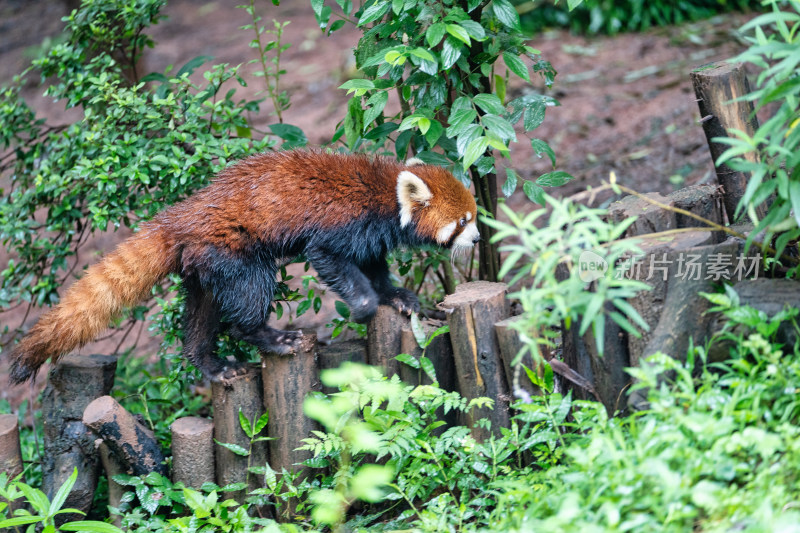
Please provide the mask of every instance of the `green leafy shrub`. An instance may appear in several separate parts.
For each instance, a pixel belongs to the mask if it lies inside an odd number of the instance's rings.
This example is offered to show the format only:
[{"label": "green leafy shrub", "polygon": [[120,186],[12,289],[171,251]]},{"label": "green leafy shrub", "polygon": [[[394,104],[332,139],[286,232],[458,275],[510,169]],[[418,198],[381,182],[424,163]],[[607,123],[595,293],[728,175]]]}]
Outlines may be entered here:
[{"label": "green leafy shrub", "polygon": [[[425,162],[449,168],[465,183],[474,185],[479,206],[483,213],[493,217],[497,211],[498,176],[506,175],[502,190],[505,195],[512,194],[520,182],[520,176],[498,156],[508,157],[511,145],[519,141],[514,125],[520,124],[526,136],[544,121],[546,107],[558,104],[553,98],[530,91],[513,98],[508,87],[514,77],[530,83],[532,74],[539,74],[549,87],[556,73],[552,66],[540,57],[539,51],[527,45],[516,10],[508,0],[371,0],[357,6],[348,0],[337,0],[335,6],[324,0],[312,0],[311,4],[321,28],[331,33],[351,22],[364,32],[355,50],[356,64],[365,77],[346,81],[341,87],[352,94],[343,123],[334,139],[343,138],[349,149],[394,153],[400,160],[413,156]],[[548,157],[555,170],[525,184],[525,192],[534,199],[542,191],[541,186],[558,186],[571,179],[568,174],[556,170],[554,152],[544,140],[532,138],[527,140],[537,155]],[[481,222],[480,231],[484,238],[479,245],[479,278],[496,280],[499,269],[499,258],[495,243],[490,240],[492,229]],[[441,257],[431,263],[441,274],[445,287],[451,290],[455,283],[452,270],[448,271]]]},{"label": "green leafy shrub", "polygon": [[631,32],[642,31],[654,26],[664,26],[701,20],[723,12],[760,10],[762,4],[761,0],[584,0],[580,2],[568,1],[566,5],[550,0],[539,2],[524,0],[515,2],[518,10],[523,13],[522,20],[525,29],[529,31],[538,31],[548,27],[563,27],[582,34],[591,34],[600,33],[612,35],[621,32]]},{"label": "green leafy shrub", "polygon": [[[771,12],[760,15],[740,28],[752,45],[734,61],[751,62],[758,70],[754,91],[742,98],[755,102],[756,110],[771,104],[775,109],[774,114],[760,126],[752,137],[741,131],[730,130],[731,137],[717,138],[717,142],[731,145],[716,162],[750,174],[747,188],[737,209],[737,215],[746,214],[755,225],[749,239],[764,232],[764,242],[769,243],[773,240],[777,258],[785,251],[788,244],[797,240],[800,235],[800,153],[798,146],[800,142],[800,119],[797,111],[800,104],[800,49],[797,29],[800,18],[800,6],[795,2],[772,0],[764,3],[771,7]],[[766,215],[759,220],[755,207],[769,205]],[[797,275],[797,264],[790,265],[789,275]]]}]

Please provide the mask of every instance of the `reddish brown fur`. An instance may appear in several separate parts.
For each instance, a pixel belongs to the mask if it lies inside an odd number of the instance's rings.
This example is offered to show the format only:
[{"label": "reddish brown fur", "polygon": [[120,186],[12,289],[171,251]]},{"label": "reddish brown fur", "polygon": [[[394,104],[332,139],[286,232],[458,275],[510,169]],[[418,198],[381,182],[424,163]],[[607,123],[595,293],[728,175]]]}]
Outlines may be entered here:
[{"label": "reddish brown fur", "polygon": [[255,242],[280,242],[316,228],[336,229],[369,212],[391,221],[399,216],[396,186],[399,173],[406,169],[420,177],[433,192],[430,206],[416,205],[413,218],[419,235],[433,240],[439,229],[463,217],[468,209],[474,218],[477,214],[473,197],[452,175],[440,168],[426,165],[409,167],[389,159],[336,155],[319,152],[291,151],[253,156],[223,170],[211,185],[156,216],[153,220],[142,225],[142,230],[86,272],[67,292],[58,306],[43,316],[20,342],[12,354],[12,381],[19,382],[29,378],[50,357],[54,360],[94,339],[123,308],[131,306],[148,297],[153,285],[169,273],[201,268],[208,257],[203,253],[211,246],[235,254],[246,254]]}]

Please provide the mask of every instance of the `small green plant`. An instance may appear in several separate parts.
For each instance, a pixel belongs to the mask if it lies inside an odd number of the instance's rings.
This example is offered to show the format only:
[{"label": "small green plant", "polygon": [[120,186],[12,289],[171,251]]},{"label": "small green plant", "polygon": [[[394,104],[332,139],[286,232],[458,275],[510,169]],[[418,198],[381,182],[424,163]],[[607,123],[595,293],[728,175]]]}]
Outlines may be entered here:
[{"label": "small green plant", "polygon": [[[91,533],[123,533],[120,529],[110,524],[98,521],[86,520],[66,522],[56,527],[56,517],[65,514],[86,514],[77,509],[62,508],[69,494],[77,479],[78,472],[76,468],[70,476],[58,490],[51,501],[42,491],[18,480],[9,481],[5,472],[0,473],[0,512],[3,516],[0,520],[0,528],[18,528],[23,525],[28,532],[39,531],[47,533],[53,533],[57,531],[79,531]],[[16,503],[23,499],[31,509],[21,508],[14,511],[13,516],[8,516],[9,502]]]},{"label": "small green plant", "polygon": [[643,31],[651,27],[680,24],[705,19],[722,12],[759,10],[762,6],[761,0],[648,0],[583,0],[579,2],[569,1],[565,4],[547,0],[540,2],[527,2],[517,0],[513,2],[522,13],[522,26],[529,31],[538,31],[548,27],[564,27],[581,34],[591,34],[600,33],[613,35],[622,32],[634,32]]},{"label": "small green plant", "polygon": [[[604,219],[605,211],[544,195],[544,201],[550,209],[542,208],[521,216],[505,206],[500,206],[510,222],[486,220],[496,231],[495,240],[507,239],[511,244],[502,245],[501,250],[508,253],[500,273],[512,275],[509,284],[525,279],[524,287],[509,296],[519,299],[523,308],[523,318],[511,326],[519,331],[526,348],[517,356],[516,361],[529,351],[537,362],[542,360],[541,347],[551,347],[557,330],[563,322],[567,329],[578,323],[580,335],[591,330],[601,354],[605,336],[606,302],[615,307],[607,316],[630,334],[640,335],[634,324],[646,330],[647,325],[625,299],[648,287],[645,283],[625,278],[617,265],[641,253],[634,241],[621,238],[634,219],[618,224],[609,223]],[[536,224],[545,216],[549,217],[545,224]],[[588,282],[592,282],[592,291],[587,290]],[[566,274],[559,277],[559,268]]]},{"label": "small green plant", "polygon": [[[731,137],[717,138],[716,141],[731,146],[718,160],[717,165],[725,163],[732,168],[749,174],[748,186],[737,209],[737,216],[744,214],[756,225],[749,235],[748,244],[757,235],[764,234],[764,242],[774,242],[775,256],[779,258],[788,245],[800,237],[800,157],[800,130],[797,126],[800,122],[797,111],[800,104],[800,85],[797,81],[800,70],[800,40],[797,23],[800,18],[800,5],[794,1],[769,0],[763,3],[772,10],[755,18],[739,29],[751,44],[735,61],[753,63],[759,71],[753,92],[741,98],[755,102],[757,110],[769,104],[777,108],[772,116],[761,125],[752,137],[741,131],[730,130]],[[769,205],[766,215],[760,220],[755,211],[760,205]],[[789,275],[797,275],[798,265],[789,265]]]},{"label": "small green plant", "polygon": [[[501,158],[509,156],[510,146],[520,140],[513,126],[520,124],[526,136],[543,122],[547,106],[558,105],[554,98],[533,92],[512,99],[507,89],[513,77],[530,84],[532,73],[540,76],[549,88],[556,73],[552,66],[540,57],[539,51],[527,45],[516,9],[508,0],[371,0],[357,5],[349,0],[337,0],[335,9],[330,1],[311,0],[320,28],[331,33],[352,22],[363,32],[355,51],[356,63],[364,77],[347,80],[341,87],[352,94],[344,120],[333,141],[343,139],[349,150],[392,152],[401,160],[413,156],[425,162],[449,168],[465,183],[474,185],[479,208],[491,216],[497,215],[498,179],[505,174],[503,194],[512,195],[520,180],[518,174]],[[478,278],[497,280],[500,264],[496,241],[491,240],[492,228],[481,223],[480,230],[484,238],[480,243]],[[555,170],[526,185],[525,192],[533,196],[540,185],[555,186],[570,180],[571,176],[555,169],[555,153],[544,140],[533,138],[528,140],[537,156],[547,156]],[[451,269],[440,272],[447,290],[452,290],[455,283]],[[437,260],[437,265],[448,265],[447,261]]]}]

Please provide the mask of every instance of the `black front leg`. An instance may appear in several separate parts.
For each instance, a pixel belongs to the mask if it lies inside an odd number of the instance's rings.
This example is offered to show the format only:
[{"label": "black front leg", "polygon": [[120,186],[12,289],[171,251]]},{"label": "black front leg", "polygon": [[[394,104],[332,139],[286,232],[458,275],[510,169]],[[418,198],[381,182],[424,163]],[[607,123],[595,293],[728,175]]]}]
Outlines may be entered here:
[{"label": "black front leg", "polygon": [[381,299],[369,280],[356,264],[321,247],[309,247],[306,251],[306,256],[317,272],[320,279],[332,290],[339,295],[350,308],[351,312],[351,320],[362,323],[368,322],[377,311]]},{"label": "black front leg", "polygon": [[380,304],[393,307],[402,313],[410,315],[413,312],[418,312],[420,307],[417,296],[411,291],[401,287],[397,287],[392,284],[388,267],[385,257],[380,259],[370,264],[363,269],[366,276],[370,279],[372,286],[378,295]]}]

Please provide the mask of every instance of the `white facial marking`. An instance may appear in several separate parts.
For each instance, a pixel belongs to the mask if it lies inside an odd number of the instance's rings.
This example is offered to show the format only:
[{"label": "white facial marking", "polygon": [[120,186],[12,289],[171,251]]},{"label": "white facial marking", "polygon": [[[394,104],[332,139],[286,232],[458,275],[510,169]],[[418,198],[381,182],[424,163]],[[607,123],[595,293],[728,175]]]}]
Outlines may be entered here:
[{"label": "white facial marking", "polygon": [[442,228],[437,232],[436,238],[437,242],[443,244],[448,242],[452,236],[456,228],[457,223],[455,221],[448,224]]},{"label": "white facial marking", "polygon": [[474,246],[476,240],[479,236],[479,232],[476,223],[473,222],[468,224],[461,233],[455,240],[453,244],[453,248],[470,248]]},{"label": "white facial marking", "polygon": [[470,221],[472,219],[472,215],[471,212],[467,212],[465,217],[467,221]]},{"label": "white facial marking", "polygon": [[419,165],[423,165],[425,164],[421,159],[414,157],[412,157],[405,162],[406,166],[410,167]]},{"label": "white facial marking", "polygon": [[397,194],[400,211],[400,217],[401,227],[405,227],[411,222],[414,209],[421,205],[427,207],[433,194],[421,178],[409,171],[404,171],[399,173],[397,181]]}]

